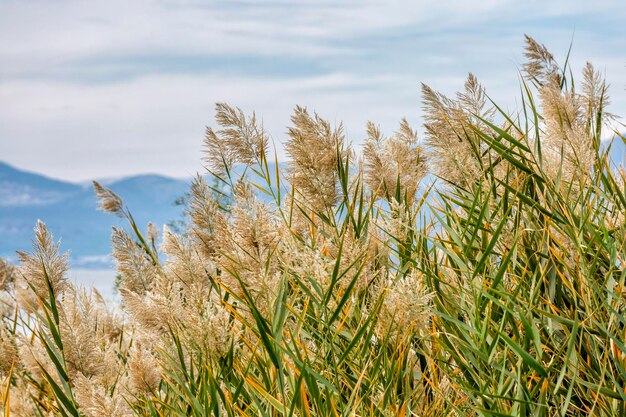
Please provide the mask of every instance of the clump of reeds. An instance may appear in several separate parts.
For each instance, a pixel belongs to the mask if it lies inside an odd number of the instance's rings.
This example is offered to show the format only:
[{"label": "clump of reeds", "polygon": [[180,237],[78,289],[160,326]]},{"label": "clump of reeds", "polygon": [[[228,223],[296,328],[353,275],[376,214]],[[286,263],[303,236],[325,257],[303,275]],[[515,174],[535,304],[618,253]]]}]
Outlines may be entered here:
[{"label": "clump of reeds", "polygon": [[[166,228],[160,234],[152,224],[144,234],[121,199],[105,186],[94,184],[102,209],[128,219],[130,230],[113,229],[113,255],[120,275],[121,305],[111,310],[96,291],[77,288],[66,280],[67,260],[43,223],[36,225],[33,253],[20,253],[20,266],[0,265],[0,397],[5,415],[32,416],[454,416],[580,416],[626,416],[626,201],[624,168],[616,167],[609,157],[611,143],[602,143],[602,130],[608,117],[606,83],[588,63],[580,90],[545,47],[527,37],[523,108],[513,115],[501,111],[471,73],[461,93],[451,99],[423,85],[426,141],[422,142],[403,118],[398,131],[387,138],[372,122],[360,158],[340,128],[298,106],[295,110],[285,148],[291,158],[287,168],[270,168],[268,137],[255,118],[225,104],[217,105],[217,131],[207,128],[205,158],[217,187],[198,176],[191,186],[186,230],[178,234]],[[427,188],[421,181],[430,172],[440,179]]]}]

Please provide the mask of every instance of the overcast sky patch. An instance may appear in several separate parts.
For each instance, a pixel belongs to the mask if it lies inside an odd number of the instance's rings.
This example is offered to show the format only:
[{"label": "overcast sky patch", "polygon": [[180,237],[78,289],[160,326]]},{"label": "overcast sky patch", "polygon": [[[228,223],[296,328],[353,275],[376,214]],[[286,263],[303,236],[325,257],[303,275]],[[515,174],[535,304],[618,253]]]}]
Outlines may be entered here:
[{"label": "overcast sky patch", "polygon": [[475,2],[386,1],[304,2],[272,1],[109,1],[105,2],[0,0],[0,160],[28,169],[71,180],[154,172],[179,177],[189,176],[202,168],[199,162],[204,127],[212,122],[214,102],[225,101],[249,111],[256,111],[280,149],[295,104],[311,107],[334,123],[344,122],[350,140],[358,145],[364,137],[366,120],[373,120],[389,133],[405,115],[420,131],[420,82],[449,94],[461,88],[468,71],[476,74],[491,96],[512,111],[516,106],[524,32],[546,44],[562,62],[573,40],[571,63],[576,72],[590,59],[611,82],[612,112],[626,115],[626,57],[626,37],[621,33],[626,10],[621,0],[592,2],[495,0]]}]

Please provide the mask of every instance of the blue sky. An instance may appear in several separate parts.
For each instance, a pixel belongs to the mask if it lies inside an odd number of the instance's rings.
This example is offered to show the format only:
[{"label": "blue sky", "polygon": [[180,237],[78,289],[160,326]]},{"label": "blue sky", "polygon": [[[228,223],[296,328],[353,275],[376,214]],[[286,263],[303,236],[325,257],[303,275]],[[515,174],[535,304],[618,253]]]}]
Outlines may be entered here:
[{"label": "blue sky", "polygon": [[626,116],[626,37],[623,32],[626,4],[622,1],[417,1],[171,1],[48,1],[0,0],[0,160],[56,177],[77,181],[150,172],[185,178],[200,170],[201,144],[205,126],[212,123],[214,102],[224,101],[248,111],[256,111],[279,148],[285,137],[291,111],[296,104],[307,106],[333,122],[343,121],[350,140],[357,145],[363,140],[367,119],[379,123],[384,131],[391,132],[404,115],[421,132],[420,82],[450,94],[460,88],[468,72],[474,72],[493,98],[511,109],[515,109],[525,32],[545,44],[562,61],[573,40],[572,65],[577,72],[588,59],[604,73],[611,84],[612,112]]}]

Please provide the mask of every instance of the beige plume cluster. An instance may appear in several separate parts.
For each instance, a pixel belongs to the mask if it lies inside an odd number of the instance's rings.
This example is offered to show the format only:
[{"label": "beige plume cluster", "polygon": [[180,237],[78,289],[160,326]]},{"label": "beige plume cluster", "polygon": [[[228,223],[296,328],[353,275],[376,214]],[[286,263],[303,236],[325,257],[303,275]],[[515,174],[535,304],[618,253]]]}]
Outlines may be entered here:
[{"label": "beige plume cluster", "polygon": [[216,106],[216,121],[220,128],[216,131],[207,126],[205,137],[205,154],[203,159],[207,163],[209,168],[220,174],[232,168],[235,163],[250,165],[257,163],[267,150],[268,139],[262,127],[258,127],[254,113],[250,118],[246,118],[242,110],[220,102]]},{"label": "beige plume cluster", "polygon": [[[464,229],[474,208],[454,206],[455,219],[439,229],[420,217],[422,181],[429,173],[442,179],[459,200],[473,189],[482,197],[506,186],[514,190],[546,171],[546,188],[583,189],[587,175],[594,169],[600,126],[606,121],[607,87],[601,76],[589,63],[584,69],[581,94],[562,87],[563,76],[549,51],[531,38],[527,38],[525,74],[537,88],[542,116],[535,130],[523,131],[513,115],[499,114],[476,77],[470,73],[461,92],[451,99],[423,84],[424,141],[404,118],[397,131],[387,138],[373,122],[367,124],[367,137],[359,157],[341,128],[302,107],[295,107],[285,144],[289,167],[275,174],[267,168],[270,140],[255,116],[223,103],[216,104],[216,128],[206,128],[203,159],[219,186],[213,186],[200,174],[193,180],[185,212],[187,220],[181,232],[149,224],[146,231],[139,227],[118,195],[94,181],[100,209],[128,220],[130,229],[112,228],[112,255],[118,275],[119,306],[108,306],[98,292],[74,286],[67,280],[68,259],[42,221],[36,225],[32,253],[20,252],[17,268],[0,261],[0,389],[11,392],[10,412],[18,416],[63,415],[60,410],[73,404],[85,417],[132,416],[148,404],[164,404],[177,393],[171,387],[205,371],[213,378],[233,378],[215,408],[221,410],[231,397],[250,394],[231,387],[239,383],[251,392],[258,390],[261,371],[247,371],[254,366],[314,369],[336,359],[341,373],[347,357],[332,357],[332,349],[302,325],[310,316],[333,344],[356,335],[350,331],[372,318],[371,332],[362,337],[375,341],[363,360],[370,366],[370,355],[402,355],[404,370],[426,398],[436,389],[463,400],[446,377],[424,384],[415,345],[428,346],[436,337],[433,286],[425,281],[424,265],[415,260],[419,251],[435,253],[432,266],[441,285],[467,292],[484,284],[480,273],[461,283],[454,281],[465,272],[442,255],[473,233]],[[520,213],[514,222],[498,218],[501,200],[481,207],[481,233],[502,220],[501,237],[491,248],[506,253],[525,232]],[[576,267],[578,244],[546,224],[545,244]],[[298,394],[305,389],[284,385],[282,370],[270,374],[282,391],[264,392],[263,400],[277,407],[285,396]],[[493,148],[519,142],[519,165]],[[372,386],[371,395],[386,404],[389,387]],[[239,166],[252,167],[265,184],[255,183]],[[623,230],[624,216],[616,208],[610,221]],[[400,415],[396,405],[389,405],[382,415]],[[319,377],[326,381],[336,377],[326,367]],[[62,396],[53,387],[60,387],[68,402],[51,400]],[[219,187],[225,187],[231,199],[223,199]],[[503,274],[507,286],[519,283]],[[281,360],[271,349],[281,345]],[[469,247],[466,252],[486,250],[482,247]],[[363,375],[348,375],[361,383]]]},{"label": "beige plume cluster", "polygon": [[389,201],[398,193],[406,200],[412,201],[416,194],[420,183],[426,173],[426,159],[424,153],[418,143],[417,133],[411,129],[406,119],[402,119],[399,130],[390,138],[384,138],[378,127],[370,122],[367,127],[368,137],[364,145],[363,153],[364,167],[364,175],[367,186],[378,196]]},{"label": "beige plume cluster", "polygon": [[289,173],[291,185],[297,194],[293,196],[304,205],[309,206],[311,210],[323,212],[326,208],[331,207],[338,201],[338,181],[337,168],[339,161],[346,157],[348,151],[342,127],[332,128],[329,122],[323,119],[318,114],[310,115],[307,109],[297,106],[291,118],[293,126],[289,128],[289,138],[285,144],[285,148],[291,160]]}]

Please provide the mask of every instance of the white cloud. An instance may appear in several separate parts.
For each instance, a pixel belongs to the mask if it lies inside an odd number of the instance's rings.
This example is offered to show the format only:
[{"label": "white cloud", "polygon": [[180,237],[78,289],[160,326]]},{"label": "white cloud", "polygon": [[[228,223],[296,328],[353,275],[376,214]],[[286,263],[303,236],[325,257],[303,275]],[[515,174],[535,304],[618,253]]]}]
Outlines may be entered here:
[{"label": "white cloud", "polygon": [[[220,101],[241,105],[246,112],[257,111],[268,131],[277,143],[283,138],[294,104],[303,104],[319,110],[323,116],[337,123],[346,118],[348,131],[358,138],[368,118],[396,122],[403,105],[388,97],[386,106],[378,101],[385,94],[373,93],[366,88],[371,84],[394,85],[387,79],[356,79],[344,73],[307,79],[271,80],[217,76],[152,76],[113,85],[71,85],[54,83],[15,81],[4,85],[2,100],[12,101],[12,106],[0,112],[0,137],[21,139],[9,142],[3,156],[20,166],[36,170],[44,166],[48,174],[60,177],[80,179],[123,173],[158,172],[175,176],[191,175],[199,168],[200,149],[205,125],[212,123],[214,103]],[[351,86],[351,92],[345,93],[340,90]],[[371,113],[362,113],[364,107],[372,109]]]},{"label": "white cloud", "polygon": [[535,16],[545,17],[556,14],[585,12],[591,6],[564,1],[550,3],[520,2],[509,0],[494,0],[475,2],[456,0],[448,2],[383,0],[369,1],[322,2],[312,1],[301,2],[267,1],[262,2],[190,1],[115,0],[100,2],[67,0],[63,1],[6,1],[0,4],[0,61],[14,71],[31,70],[38,65],[53,65],[96,57],[156,54],[213,54],[217,53],[319,55],[351,53],[347,49],[336,46],[337,41],[374,33],[386,34],[400,28],[412,28],[425,32],[453,30],[483,23],[488,30],[490,24],[521,17],[530,20]]},{"label": "white cloud", "polygon": [[[0,3],[0,160],[71,180],[151,171],[185,177],[200,168],[199,158],[204,126],[212,121],[214,101],[225,101],[259,113],[276,141],[282,139],[294,104],[308,105],[332,121],[344,120],[350,137],[357,142],[362,136],[366,119],[379,122],[386,131],[393,129],[402,115],[419,124],[419,82],[425,82],[449,94],[460,88],[468,71],[474,72],[498,101],[513,109],[518,91],[516,68],[521,60],[522,33],[530,33],[563,57],[574,34],[573,65],[579,69],[587,58],[604,70],[613,87],[613,112],[625,114],[626,59],[618,54],[626,50],[626,37],[616,35],[626,14],[619,1],[573,2],[564,0],[519,2],[511,0],[433,2],[429,1],[263,1],[124,1],[86,2],[75,0],[40,2],[5,1]],[[245,58],[232,64],[203,67],[210,59],[227,61],[230,55]],[[182,69],[171,64],[187,59],[190,63]],[[261,71],[260,55],[269,69]],[[205,59],[195,63],[193,56]],[[141,57],[152,58],[144,64]]]}]

